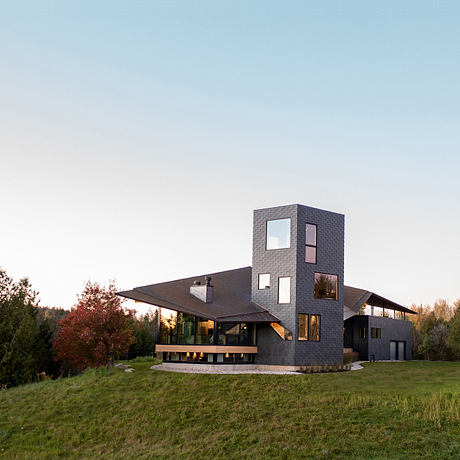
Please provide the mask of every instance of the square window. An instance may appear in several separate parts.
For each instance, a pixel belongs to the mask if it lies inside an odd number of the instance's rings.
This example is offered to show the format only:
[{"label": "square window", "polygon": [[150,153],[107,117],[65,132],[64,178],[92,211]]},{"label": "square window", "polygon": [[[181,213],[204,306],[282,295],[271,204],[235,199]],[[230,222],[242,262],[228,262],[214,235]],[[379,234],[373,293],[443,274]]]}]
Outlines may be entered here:
[{"label": "square window", "polygon": [[314,284],[314,298],[337,300],[337,290],[338,276],[329,274],[315,273]]},{"label": "square window", "polygon": [[266,234],[266,249],[268,250],[275,249],[290,248],[290,225],[291,221],[290,217],[285,219],[280,219],[267,221]]},{"label": "square window", "polygon": [[259,274],[258,279],[258,290],[270,288],[270,274]]},{"label": "square window", "polygon": [[279,278],[278,289],[278,303],[281,304],[289,304],[291,300],[290,299],[290,284],[291,278],[289,277],[281,277]]}]

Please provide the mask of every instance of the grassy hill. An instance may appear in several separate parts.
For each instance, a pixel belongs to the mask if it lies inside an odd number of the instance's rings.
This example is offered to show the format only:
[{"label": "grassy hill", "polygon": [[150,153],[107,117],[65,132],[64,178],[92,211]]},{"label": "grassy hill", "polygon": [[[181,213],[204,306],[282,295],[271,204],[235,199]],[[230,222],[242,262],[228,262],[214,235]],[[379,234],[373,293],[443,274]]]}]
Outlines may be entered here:
[{"label": "grassy hill", "polygon": [[50,458],[160,458],[346,458],[369,459],[418,458],[460,458],[460,363],[431,362],[383,363],[368,364],[362,371],[331,374],[299,375],[228,375],[180,374],[149,370],[150,362],[136,362],[133,374],[117,370],[92,370],[77,377],[28,385],[0,392],[0,458],[39,459]]}]

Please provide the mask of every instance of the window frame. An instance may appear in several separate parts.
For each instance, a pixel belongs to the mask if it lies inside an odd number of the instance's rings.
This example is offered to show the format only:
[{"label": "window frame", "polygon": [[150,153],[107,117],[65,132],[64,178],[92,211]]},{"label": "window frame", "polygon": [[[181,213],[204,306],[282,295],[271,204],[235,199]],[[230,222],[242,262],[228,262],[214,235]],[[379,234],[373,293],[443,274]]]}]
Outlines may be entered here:
[{"label": "window frame", "polygon": [[[308,325],[309,333],[309,340],[313,342],[320,342],[321,340],[321,315],[319,314],[309,314],[309,321]],[[311,332],[311,325],[312,317],[314,316],[318,318],[319,318],[318,333],[318,340],[312,339]]]},{"label": "window frame", "polygon": [[[318,272],[314,272],[314,282],[313,295],[315,299],[332,301],[336,301],[339,300],[339,276],[338,274],[328,273]],[[336,294],[335,298],[327,297],[316,297],[315,293],[316,291],[316,275],[320,275],[335,276],[336,278]]]},{"label": "window frame", "polygon": [[[321,315],[314,313],[298,313],[297,320],[297,341],[314,342],[321,342]],[[318,339],[313,339],[311,332],[312,328],[311,325],[312,317],[318,317]],[[300,316],[306,317],[306,338],[300,338],[300,330],[299,326],[300,322]]]},{"label": "window frame", "polygon": [[[297,328],[297,339],[300,341],[309,341],[309,316],[311,315],[304,313],[298,313],[297,321],[298,319]],[[300,316],[304,316],[305,317],[306,331],[306,336],[303,338],[300,337],[300,330],[299,326],[300,322]]]},{"label": "window frame", "polygon": [[[317,265],[317,257],[318,259],[317,250],[318,230],[318,226],[319,225],[307,222],[305,224],[305,263],[311,264],[313,265]],[[315,243],[314,245],[307,243],[307,227],[308,225],[316,227],[315,228]],[[306,260],[306,256],[307,248],[314,248],[315,250],[315,260],[314,262],[310,262]]]},{"label": "window frame", "polygon": [[[270,289],[271,285],[271,274],[269,273],[259,273],[257,282],[258,290],[263,290]],[[268,286],[262,287],[261,289],[260,284],[260,277],[263,275],[268,275],[269,281],[269,282]]]},{"label": "window frame", "polygon": [[[277,298],[278,304],[282,305],[286,305],[291,304],[291,298],[292,300],[291,291],[291,276],[282,276],[278,277],[278,293]],[[280,302],[280,280],[282,279],[289,279],[289,301],[287,302]]]},{"label": "window frame", "polygon": [[[268,219],[266,220],[265,225],[265,250],[268,251],[277,250],[290,249],[291,247],[291,239],[292,225],[292,221],[291,217],[281,217],[283,218]],[[272,248],[268,248],[268,230],[269,222],[277,221],[281,221],[279,220],[288,220],[289,222],[289,231],[288,235],[289,239],[289,245],[285,247]]]}]

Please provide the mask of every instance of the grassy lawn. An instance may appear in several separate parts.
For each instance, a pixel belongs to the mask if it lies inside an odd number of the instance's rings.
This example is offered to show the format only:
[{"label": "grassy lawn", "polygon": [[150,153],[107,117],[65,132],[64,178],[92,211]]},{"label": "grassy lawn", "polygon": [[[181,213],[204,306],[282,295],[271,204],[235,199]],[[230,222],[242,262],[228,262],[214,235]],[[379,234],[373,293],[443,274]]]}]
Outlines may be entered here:
[{"label": "grassy lawn", "polygon": [[28,385],[0,392],[0,458],[40,459],[45,458],[195,458],[327,458],[382,459],[417,458],[460,459],[460,363],[433,362],[371,363],[360,371],[341,373],[302,375],[228,375],[182,374],[148,370],[151,362],[133,363],[136,370],[132,374],[117,370],[93,370],[77,377]]}]

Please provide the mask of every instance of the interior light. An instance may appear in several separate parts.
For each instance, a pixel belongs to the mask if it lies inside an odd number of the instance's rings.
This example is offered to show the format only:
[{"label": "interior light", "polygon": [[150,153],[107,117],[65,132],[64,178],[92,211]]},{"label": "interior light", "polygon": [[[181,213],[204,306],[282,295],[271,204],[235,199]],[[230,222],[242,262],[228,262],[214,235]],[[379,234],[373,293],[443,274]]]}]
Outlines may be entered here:
[{"label": "interior light", "polygon": [[226,353],[225,357],[228,358],[229,358],[229,353]]}]

